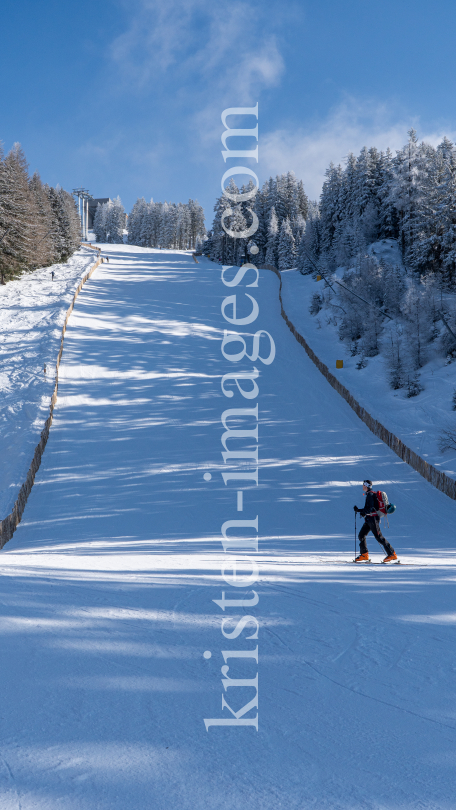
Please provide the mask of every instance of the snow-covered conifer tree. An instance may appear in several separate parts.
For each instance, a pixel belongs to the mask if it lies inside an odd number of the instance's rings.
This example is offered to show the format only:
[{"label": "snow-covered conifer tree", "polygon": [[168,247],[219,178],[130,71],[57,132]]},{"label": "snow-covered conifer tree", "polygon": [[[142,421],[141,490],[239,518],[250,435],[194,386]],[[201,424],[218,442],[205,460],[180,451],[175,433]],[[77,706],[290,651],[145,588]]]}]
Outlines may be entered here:
[{"label": "snow-covered conifer tree", "polygon": [[169,246],[166,243],[167,230],[168,214],[169,206],[166,200],[161,206],[160,211],[160,222],[158,234],[158,246],[161,248],[165,248]]},{"label": "snow-covered conifer tree", "polygon": [[146,203],[141,212],[141,223],[140,228],[138,228],[139,233],[138,244],[144,247],[150,246],[148,247],[154,246],[155,234],[155,206],[152,200],[149,204]]},{"label": "snow-covered conifer tree", "polygon": [[377,195],[379,203],[379,238],[392,238],[397,239],[399,234],[399,218],[397,209],[394,203],[393,181],[394,173],[394,159],[389,147],[385,153],[380,153],[379,172]]},{"label": "snow-covered conifer tree", "polygon": [[116,244],[123,243],[123,233],[125,226],[125,211],[119,196],[114,200],[106,203],[106,219],[105,223],[106,237],[107,242]]},{"label": "snow-covered conifer tree", "polygon": [[258,218],[258,228],[252,239],[255,244],[259,249],[259,253],[256,254],[255,263],[258,265],[264,264],[265,259],[268,235],[268,226],[270,214],[270,210],[268,204],[268,184],[266,181],[256,195],[253,206],[253,209]]},{"label": "snow-covered conifer tree", "polygon": [[2,251],[8,258],[5,262],[9,266],[6,272],[10,277],[32,265],[34,261],[33,248],[33,206],[28,184],[28,168],[25,156],[20,144],[16,143],[4,160],[4,172],[9,191],[3,203],[7,213],[6,218],[10,227],[2,242]]},{"label": "snow-covered conifer tree", "polygon": [[295,243],[289,219],[287,218],[281,223],[278,246],[278,266],[280,270],[284,270],[294,267],[296,263],[296,256]]},{"label": "snow-covered conifer tree", "polygon": [[298,246],[297,257],[297,268],[303,274],[309,274],[317,272],[315,264],[318,263],[318,258],[320,250],[319,241],[319,211],[317,203],[313,202],[309,202],[308,215],[305,231],[302,236]]},{"label": "snow-covered conifer tree", "polygon": [[45,189],[49,199],[49,203],[52,210],[55,226],[52,234],[54,246],[54,262],[64,261],[68,258],[67,247],[65,232],[67,225],[67,220],[60,195],[59,194],[60,188],[55,188],[45,185]]},{"label": "snow-covered conifer tree", "polygon": [[5,159],[0,146],[0,278],[2,283],[23,271],[66,259],[79,247],[80,241],[79,217],[72,196],[58,187],[54,189],[42,184],[37,172],[29,179],[27,162],[20,144],[15,144]]},{"label": "snow-covered conifer tree", "polygon": [[93,225],[93,229],[97,242],[106,242],[106,217],[107,209],[106,204],[98,203],[97,206],[94,217]]},{"label": "snow-covered conifer tree", "polygon": [[164,236],[165,242],[164,246],[168,248],[172,248],[176,246],[176,239],[177,217],[177,206],[172,203],[168,205],[168,209],[164,231]]},{"label": "snow-covered conifer tree", "polygon": [[409,140],[406,146],[398,152],[394,165],[394,177],[392,191],[394,196],[395,204],[400,216],[399,233],[403,257],[407,261],[413,248],[416,222],[421,192],[419,181],[420,165],[419,145],[415,129],[410,129],[409,134]]},{"label": "snow-covered conifer tree", "polygon": [[59,188],[58,193],[58,199],[60,207],[59,220],[59,225],[61,232],[61,237],[62,251],[61,258],[65,261],[79,248],[81,240],[79,216],[73,196],[63,189]]},{"label": "snow-covered conifer tree", "polygon": [[[233,203],[224,193],[216,201],[214,208],[215,216],[214,216],[211,239],[212,249],[211,256],[214,260],[223,262],[225,264],[232,260],[227,256],[231,255],[233,239],[228,236],[222,226],[222,215],[228,208],[232,209]],[[233,195],[240,192],[239,191],[232,177],[227,187],[230,194]]]},{"label": "snow-covered conifer tree", "polygon": [[385,311],[391,316],[399,316],[402,310],[403,298],[406,288],[403,269],[395,265],[391,265],[380,263],[382,281],[383,285],[382,298]]},{"label": "snow-covered conifer tree", "polygon": [[415,372],[422,368],[426,361],[429,344],[432,338],[433,329],[432,312],[424,291],[412,285],[407,291],[404,298],[402,310],[404,317],[404,333],[407,340],[407,348],[410,360],[411,368]]},{"label": "snow-covered conifer tree", "polygon": [[190,225],[189,234],[186,240],[185,248],[191,248],[195,247],[197,238],[203,239],[206,235],[206,231],[204,217],[204,212],[202,207],[197,200],[189,199],[187,206],[188,212],[190,216]]},{"label": "snow-covered conifer tree", "polygon": [[268,230],[268,237],[266,251],[265,262],[275,267],[278,265],[278,252],[279,230],[278,221],[274,207],[271,208]]},{"label": "snow-covered conifer tree", "polygon": [[394,326],[390,327],[389,332],[386,352],[388,360],[389,381],[390,385],[393,390],[398,390],[403,387],[405,380],[405,375],[403,357],[403,347],[402,330],[400,325],[397,321]]},{"label": "snow-covered conifer tree", "polygon": [[326,179],[324,183],[320,200],[320,247],[321,253],[325,261],[330,261],[333,257],[333,245],[336,228],[340,218],[339,200],[343,177],[342,169],[340,165],[336,167],[332,162],[326,173]]},{"label": "snow-covered conifer tree", "polygon": [[434,272],[440,272],[443,284],[448,288],[454,288],[456,280],[456,149],[450,140],[445,137],[437,150],[441,171],[439,179],[439,185],[432,201],[435,214],[435,222],[432,234],[430,238],[430,252],[433,258],[429,263]]},{"label": "snow-covered conifer tree", "polygon": [[141,245],[140,238],[143,218],[147,210],[147,203],[144,197],[137,199],[128,218],[128,244]]},{"label": "snow-covered conifer tree", "polygon": [[297,184],[297,192],[296,196],[297,200],[298,212],[303,218],[305,222],[308,218],[309,208],[309,201],[304,189],[303,181],[299,180]]},{"label": "snow-covered conifer tree", "polygon": [[[34,266],[49,266],[54,260],[55,221],[53,215],[48,196],[41,181],[39,174],[35,172],[29,183],[30,192],[34,202],[35,209],[34,222],[34,246],[33,250],[34,258]],[[79,240],[75,249],[79,248],[80,240],[79,218],[77,215],[77,236]]]}]

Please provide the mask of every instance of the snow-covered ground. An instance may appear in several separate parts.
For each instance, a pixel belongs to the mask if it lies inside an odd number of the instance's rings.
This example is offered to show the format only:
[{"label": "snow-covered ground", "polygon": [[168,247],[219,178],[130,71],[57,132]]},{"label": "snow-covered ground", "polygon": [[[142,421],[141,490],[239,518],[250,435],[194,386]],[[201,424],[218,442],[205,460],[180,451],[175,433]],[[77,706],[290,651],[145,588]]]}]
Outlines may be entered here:
[{"label": "snow-covered ground", "polygon": [[[311,363],[280,317],[277,277],[262,270],[258,289],[249,289],[261,306],[256,328],[270,331],[278,352],[271,366],[259,365],[259,485],[245,490],[243,513],[236,510],[236,486],[224,486],[220,418],[226,408],[253,406],[249,401],[222,396],[220,378],[234,368],[220,353],[224,323],[220,309],[222,299],[234,291],[221,285],[219,268],[202,258],[198,265],[186,254],[111,245],[109,264],[101,264],[79,295],[65,339],[58,401],[48,444],[21,525],[0,556],[1,709],[0,806],[4,810],[268,810],[449,810],[455,807],[456,686],[454,653],[456,557],[453,539],[455,504],[428,484],[369,432]],[[356,567],[345,562],[353,558],[354,504],[362,505],[361,482],[367,475],[386,490],[398,507],[385,532],[407,565]],[[220,529],[224,521],[259,517],[259,582],[245,589],[229,587],[219,576],[223,558]],[[204,718],[232,718],[221,697],[238,713],[255,696],[253,686],[222,688],[223,650],[252,650],[259,644],[258,732],[252,727],[212,727],[206,732]],[[251,613],[260,622],[258,641],[245,639],[255,630],[251,623],[235,640],[221,636],[222,618]],[[258,668],[253,659],[228,658],[229,678],[254,678]],[[260,596],[257,606],[221,609],[213,600],[251,598],[252,586]],[[383,550],[371,540],[371,556],[379,562]]]},{"label": "snow-covered ground", "polygon": [[[313,294],[322,290],[323,281],[317,282],[310,276],[304,276],[295,270],[282,271],[283,286],[282,299],[287,315],[320,359],[367,410],[412,449],[432,464],[452,477],[456,476],[456,452],[447,450],[443,454],[439,448],[439,440],[442,429],[449,428],[456,429],[456,416],[452,408],[453,393],[456,389],[456,363],[446,364],[445,358],[435,354],[421,371],[420,376],[424,389],[417,397],[406,398],[404,390],[394,391],[389,387],[387,362],[383,354],[369,359],[366,368],[357,369],[359,356],[351,356],[347,343],[340,341],[337,329],[333,322],[328,322],[332,314],[325,308],[316,316],[310,316],[309,309]],[[399,258],[393,240],[386,240],[391,250],[382,252],[391,263],[396,263]],[[343,369],[336,369],[336,359],[343,359]],[[381,247],[377,244],[377,258]]]},{"label": "snow-covered ground", "polygon": [[[10,513],[29,468],[45,422],[49,415],[50,399],[54,389],[56,364],[65,316],[80,280],[97,259],[96,251],[86,248],[82,248],[66,262],[28,273],[0,288],[0,392],[1,400],[0,423],[0,520]],[[56,274],[52,281],[51,271]]]}]

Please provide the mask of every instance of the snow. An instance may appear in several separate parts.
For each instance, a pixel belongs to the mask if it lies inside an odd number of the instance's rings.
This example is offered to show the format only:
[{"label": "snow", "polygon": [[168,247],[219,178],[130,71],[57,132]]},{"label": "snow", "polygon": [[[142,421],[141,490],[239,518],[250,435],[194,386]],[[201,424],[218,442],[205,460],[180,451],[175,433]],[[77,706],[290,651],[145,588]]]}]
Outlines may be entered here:
[{"label": "snow", "polygon": [[[0,468],[0,520],[10,513],[29,468],[45,422],[49,415],[50,399],[54,391],[56,362],[60,347],[61,333],[65,318],[78,284],[97,259],[96,251],[83,248],[73,255],[67,262],[36,270],[0,287],[0,391],[2,402],[0,421],[0,450],[2,461]],[[50,273],[55,272],[54,281]],[[44,363],[48,369],[44,374]]]},{"label": "snow", "polygon": [[[387,364],[384,354],[370,359],[364,369],[355,368],[360,356],[351,356],[347,344],[339,340],[337,329],[333,322],[328,322],[332,314],[325,308],[316,316],[310,316],[309,309],[313,294],[322,291],[322,281],[316,282],[310,275],[304,276],[295,270],[282,271],[283,288],[282,295],[285,312],[319,358],[370,414],[396,435],[408,446],[436,467],[451,476],[456,476],[456,454],[454,450],[443,453],[439,450],[439,440],[442,429],[455,427],[452,398],[456,385],[456,364],[446,364],[445,358],[435,354],[421,370],[420,376],[424,389],[417,397],[407,398],[403,390],[394,391],[389,387]],[[343,369],[336,369],[336,359],[343,359]],[[390,252],[392,263],[397,264],[393,245]],[[394,240],[384,240],[390,244]],[[377,247],[377,259],[380,251]]]},{"label": "snow", "polygon": [[[261,306],[256,328],[271,332],[278,354],[270,367],[259,364],[259,487],[245,488],[243,515],[236,512],[236,491],[222,482],[221,412],[252,403],[223,397],[219,379],[234,367],[220,353],[224,321],[219,307],[228,290],[220,282],[220,268],[201,257],[197,266],[189,254],[110,245],[110,263],[101,265],[80,293],[65,338],[57,406],[48,444],[20,526],[0,556],[1,589],[0,608],[2,707],[0,759],[1,810],[225,810],[290,808],[294,810],[449,810],[454,807],[456,735],[454,657],[456,554],[453,545],[454,502],[433,488],[370,433],[311,363],[280,317],[277,277],[261,270],[258,289],[249,289]],[[214,602],[224,589],[228,597],[250,598],[252,589],[229,588],[219,576],[224,557],[219,532],[224,520],[259,518],[259,604],[251,608],[221,610]],[[354,556],[354,503],[362,504],[361,480],[368,475],[385,489],[398,507],[385,531],[405,565],[355,567],[346,563]],[[259,728],[213,727],[206,731],[203,719],[232,716],[222,708],[222,694],[237,712],[253,695],[253,687],[222,688],[222,650],[252,650],[259,647]],[[234,641],[221,636],[221,619],[247,612],[260,622],[258,641],[245,639],[252,624]],[[228,659],[230,677],[253,678],[258,670],[253,659]],[[383,559],[382,549],[372,539],[369,544],[373,560]]]},{"label": "snow", "polygon": [[389,238],[386,238],[372,243],[368,246],[367,253],[377,259],[377,261],[383,260],[385,263],[404,269],[403,261],[399,244],[397,240]]}]

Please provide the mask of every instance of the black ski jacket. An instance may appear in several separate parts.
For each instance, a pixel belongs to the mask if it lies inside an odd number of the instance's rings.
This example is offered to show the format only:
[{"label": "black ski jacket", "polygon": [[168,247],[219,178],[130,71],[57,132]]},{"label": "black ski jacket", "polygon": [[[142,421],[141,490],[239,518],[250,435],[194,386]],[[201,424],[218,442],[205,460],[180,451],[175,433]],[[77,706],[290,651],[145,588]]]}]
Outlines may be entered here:
[{"label": "black ski jacket", "polygon": [[379,505],[377,496],[372,490],[368,490],[366,494],[366,498],[364,508],[358,511],[364,517],[369,516],[374,517],[378,517],[378,511]]}]

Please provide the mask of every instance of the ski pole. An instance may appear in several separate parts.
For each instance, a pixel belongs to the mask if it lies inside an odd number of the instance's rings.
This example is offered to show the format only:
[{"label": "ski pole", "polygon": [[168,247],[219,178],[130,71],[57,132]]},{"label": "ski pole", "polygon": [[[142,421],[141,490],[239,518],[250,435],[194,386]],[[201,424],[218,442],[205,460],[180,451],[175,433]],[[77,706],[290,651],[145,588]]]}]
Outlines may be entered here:
[{"label": "ski pole", "polygon": [[355,558],[356,556],[357,549],[356,546],[356,518],[357,514],[355,511]]}]

